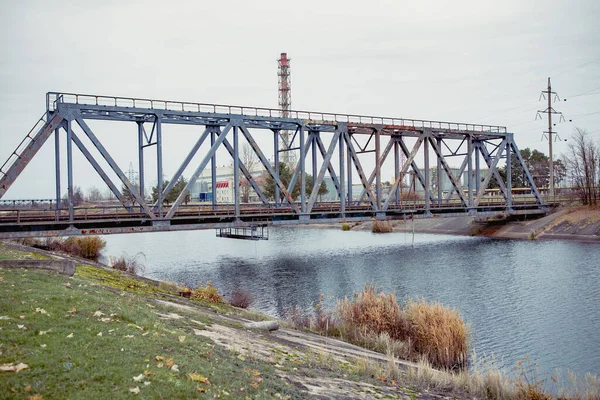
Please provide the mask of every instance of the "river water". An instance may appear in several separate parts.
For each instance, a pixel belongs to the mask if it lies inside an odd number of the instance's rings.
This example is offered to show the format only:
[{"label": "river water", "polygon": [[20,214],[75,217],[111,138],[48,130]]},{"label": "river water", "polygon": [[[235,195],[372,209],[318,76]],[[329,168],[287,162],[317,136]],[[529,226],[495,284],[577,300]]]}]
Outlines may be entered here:
[{"label": "river water", "polygon": [[326,299],[350,296],[368,283],[374,283],[386,292],[394,292],[398,298],[420,297],[458,308],[466,321],[471,324],[472,347],[479,356],[493,356],[495,366],[510,372],[517,360],[527,357],[538,362],[541,373],[554,373],[556,368],[582,374],[589,372],[600,376],[600,244],[553,241],[517,241],[442,235],[415,234],[405,233],[377,234],[337,229],[270,228],[270,240],[258,242],[218,238],[213,231],[196,231],[106,236],[107,246],[103,256],[142,253],[146,256],[145,276],[155,279],[185,283],[190,287],[209,280],[225,295],[236,289],[252,292],[255,300],[252,308],[273,316],[282,316],[287,308],[296,305],[309,310],[323,293]]}]

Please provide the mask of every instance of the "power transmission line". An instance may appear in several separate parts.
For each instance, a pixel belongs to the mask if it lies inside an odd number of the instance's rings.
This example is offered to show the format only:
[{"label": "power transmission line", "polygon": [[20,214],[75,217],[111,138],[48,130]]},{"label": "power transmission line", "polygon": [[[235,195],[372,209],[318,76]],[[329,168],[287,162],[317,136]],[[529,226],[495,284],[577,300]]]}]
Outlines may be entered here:
[{"label": "power transmission line", "polygon": [[554,95],[554,101],[558,100],[561,101],[557,93],[552,91],[550,77],[548,77],[548,85],[547,90],[541,92],[540,100],[543,98],[547,100],[547,108],[542,111],[538,110],[536,117],[541,119],[540,113],[546,113],[548,121],[548,131],[543,133],[548,134],[549,150],[549,169],[550,173],[549,192],[549,197],[554,197],[554,174],[553,151],[553,144],[552,115],[555,114],[560,116],[559,121],[564,120],[562,113],[554,110],[551,104],[552,102],[552,95]]}]

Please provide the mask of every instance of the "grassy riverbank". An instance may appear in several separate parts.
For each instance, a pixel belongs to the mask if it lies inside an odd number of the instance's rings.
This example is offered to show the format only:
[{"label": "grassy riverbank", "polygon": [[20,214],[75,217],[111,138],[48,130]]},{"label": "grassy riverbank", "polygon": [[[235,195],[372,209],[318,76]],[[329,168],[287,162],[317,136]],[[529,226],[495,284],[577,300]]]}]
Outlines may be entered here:
[{"label": "grassy riverbank", "polygon": [[[0,392],[3,398],[128,398],[138,396],[146,398],[336,398],[496,398],[501,399],[548,398],[538,378],[522,367],[523,374],[512,381],[497,371],[449,373],[434,370],[423,363],[417,364],[396,359],[389,348],[386,354],[378,353],[328,337],[291,329],[285,325],[276,332],[246,330],[242,324],[252,320],[263,320],[265,316],[223,304],[177,297],[172,285],[152,281],[121,272],[79,262],[73,278],[33,268],[34,264],[58,255],[0,244],[0,259],[32,260],[32,268],[0,268]],[[570,398],[598,399],[600,391],[598,380],[592,376],[590,383]]]}]

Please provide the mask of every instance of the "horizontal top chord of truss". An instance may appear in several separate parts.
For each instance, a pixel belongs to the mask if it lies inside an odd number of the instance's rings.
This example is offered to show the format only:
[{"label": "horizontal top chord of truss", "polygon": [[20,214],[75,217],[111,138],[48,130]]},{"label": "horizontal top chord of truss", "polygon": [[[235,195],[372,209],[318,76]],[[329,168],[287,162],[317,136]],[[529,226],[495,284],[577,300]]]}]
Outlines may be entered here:
[{"label": "horizontal top chord of truss", "polygon": [[383,130],[383,134],[392,134],[396,131],[406,131],[426,129],[451,133],[507,133],[506,127],[502,126],[453,122],[386,117],[368,116],[360,115],[291,110],[286,118],[280,117],[280,110],[268,108],[200,103],[150,99],[56,92],[48,92],[47,97],[47,111],[55,111],[62,104],[73,104],[81,106],[126,108],[151,110],[160,112],[191,113],[198,113],[222,115],[238,115],[246,117],[258,117],[281,121],[294,121],[306,125],[334,125],[338,123],[348,123],[349,130],[354,133],[371,133],[360,131],[377,126]]}]

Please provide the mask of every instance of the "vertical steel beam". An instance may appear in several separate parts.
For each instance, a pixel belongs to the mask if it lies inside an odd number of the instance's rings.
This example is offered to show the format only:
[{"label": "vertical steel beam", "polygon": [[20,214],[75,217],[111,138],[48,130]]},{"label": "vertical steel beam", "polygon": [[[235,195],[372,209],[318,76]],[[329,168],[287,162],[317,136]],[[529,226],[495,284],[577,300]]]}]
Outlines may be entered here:
[{"label": "vertical steel beam", "polygon": [[509,213],[512,209],[512,145],[511,147],[512,139],[512,135],[506,143],[507,148],[505,153],[507,154],[506,161],[506,187],[507,193],[506,204],[506,208]]},{"label": "vertical steel beam", "polygon": [[145,197],[144,160],[144,136],[143,121],[138,121],[138,159],[139,167],[138,165],[139,189],[139,194],[141,198]]},{"label": "vertical steel beam", "polygon": [[312,131],[308,134],[311,138],[312,146],[311,150],[312,154],[312,172],[313,182],[314,184],[317,174],[317,145],[316,138],[320,133],[320,132],[310,130]]},{"label": "vertical steel beam", "polygon": [[376,178],[376,198],[377,210],[381,210],[381,199],[382,195],[381,180],[381,164],[382,164],[380,156],[380,129],[375,130],[375,152],[376,164],[375,168]]},{"label": "vertical steel beam", "polygon": [[158,216],[160,219],[163,215],[163,176],[162,153],[162,128],[161,115],[156,115],[156,134],[157,156],[157,190],[158,200],[157,198],[158,206]]},{"label": "vertical steel beam", "polygon": [[[507,148],[506,147],[506,142],[504,139],[496,154],[492,163],[489,167],[488,171],[485,177],[482,185],[476,185],[481,186],[477,191],[477,196],[475,200],[475,207],[478,207],[481,200],[483,196],[491,178],[497,171],[497,165],[504,152]],[[475,143],[475,152],[477,153],[479,145],[478,143]]]},{"label": "vertical steel beam", "polygon": [[233,173],[234,181],[233,183],[234,187],[234,211],[236,219],[240,216],[239,191],[239,148],[238,131],[238,127],[234,125],[233,130],[233,152],[234,150],[233,159],[233,163],[234,175]]},{"label": "vertical steel beam", "polygon": [[430,137],[426,135],[424,142],[424,156],[425,188],[424,187],[425,193],[425,211],[429,213],[431,202],[430,204],[431,194],[430,172],[429,153],[429,145]]},{"label": "vertical steel beam", "polygon": [[[396,137],[392,137],[394,150],[394,181],[398,179],[400,168],[400,160],[399,145]],[[395,197],[396,206],[398,206],[400,199],[400,192],[402,185],[401,181],[398,188],[394,191],[389,194]]]},{"label": "vertical steel beam", "polygon": [[442,202],[442,190],[441,183],[442,183],[441,179],[442,165],[441,158],[443,157],[442,142],[442,138],[438,137],[437,139],[436,137],[437,146],[440,150],[440,154],[436,154],[437,164],[437,183],[436,181],[437,189],[437,201],[438,207]]},{"label": "vertical steel beam", "polygon": [[480,175],[480,159],[479,146],[480,142],[476,140],[474,148],[475,164],[475,187],[476,193],[479,193],[481,184]]},{"label": "vertical steel beam", "polygon": [[[216,161],[217,163],[216,156],[216,151],[211,158],[211,186],[212,200],[211,198],[212,205],[212,209],[215,210],[217,206],[216,180],[216,167],[217,169]],[[214,146],[216,137],[215,138],[216,132],[219,128],[217,127],[211,127],[211,148]]]},{"label": "vertical steel beam", "polygon": [[[339,154],[339,185],[338,192],[340,204],[340,217],[344,217],[346,205],[346,195],[344,186],[345,174],[345,149],[343,145],[344,141],[344,135],[340,132],[338,148]],[[338,125],[337,129],[340,129]]]},{"label": "vertical steel beam", "polygon": [[68,191],[68,210],[69,222],[73,222],[74,216],[74,211],[73,196],[74,192],[73,187],[73,169],[72,146],[72,120],[69,118],[67,121],[67,137],[66,141],[67,157],[67,169]]},{"label": "vertical steel beam", "polygon": [[300,152],[300,164],[301,186],[301,191],[300,195],[301,199],[301,213],[306,213],[306,181],[305,160],[306,154],[305,150],[304,139],[304,126],[299,127]]},{"label": "vertical steel beam", "polygon": [[469,135],[467,143],[468,145],[467,163],[468,173],[467,188],[468,186],[468,208],[473,208],[473,169],[472,160],[473,144],[473,140],[471,135]]},{"label": "vertical steel beam", "polygon": [[353,201],[353,192],[352,188],[353,184],[352,179],[353,172],[352,167],[352,162],[351,151],[350,147],[349,140],[351,140],[351,134],[347,132],[341,134],[345,137],[347,152],[347,180],[348,204],[352,205]]},{"label": "vertical steel beam", "polygon": [[[274,170],[276,175],[279,176],[279,139],[280,131],[278,130],[274,130]],[[275,196],[274,202],[275,200],[275,208],[279,207],[279,201],[280,193],[278,185],[275,185],[275,190],[274,192]]]},{"label": "vertical steel beam", "polygon": [[56,208],[57,214],[61,207],[61,185],[60,162],[60,134],[59,136],[60,129],[56,128],[54,132],[55,136],[55,177],[56,199]]}]

